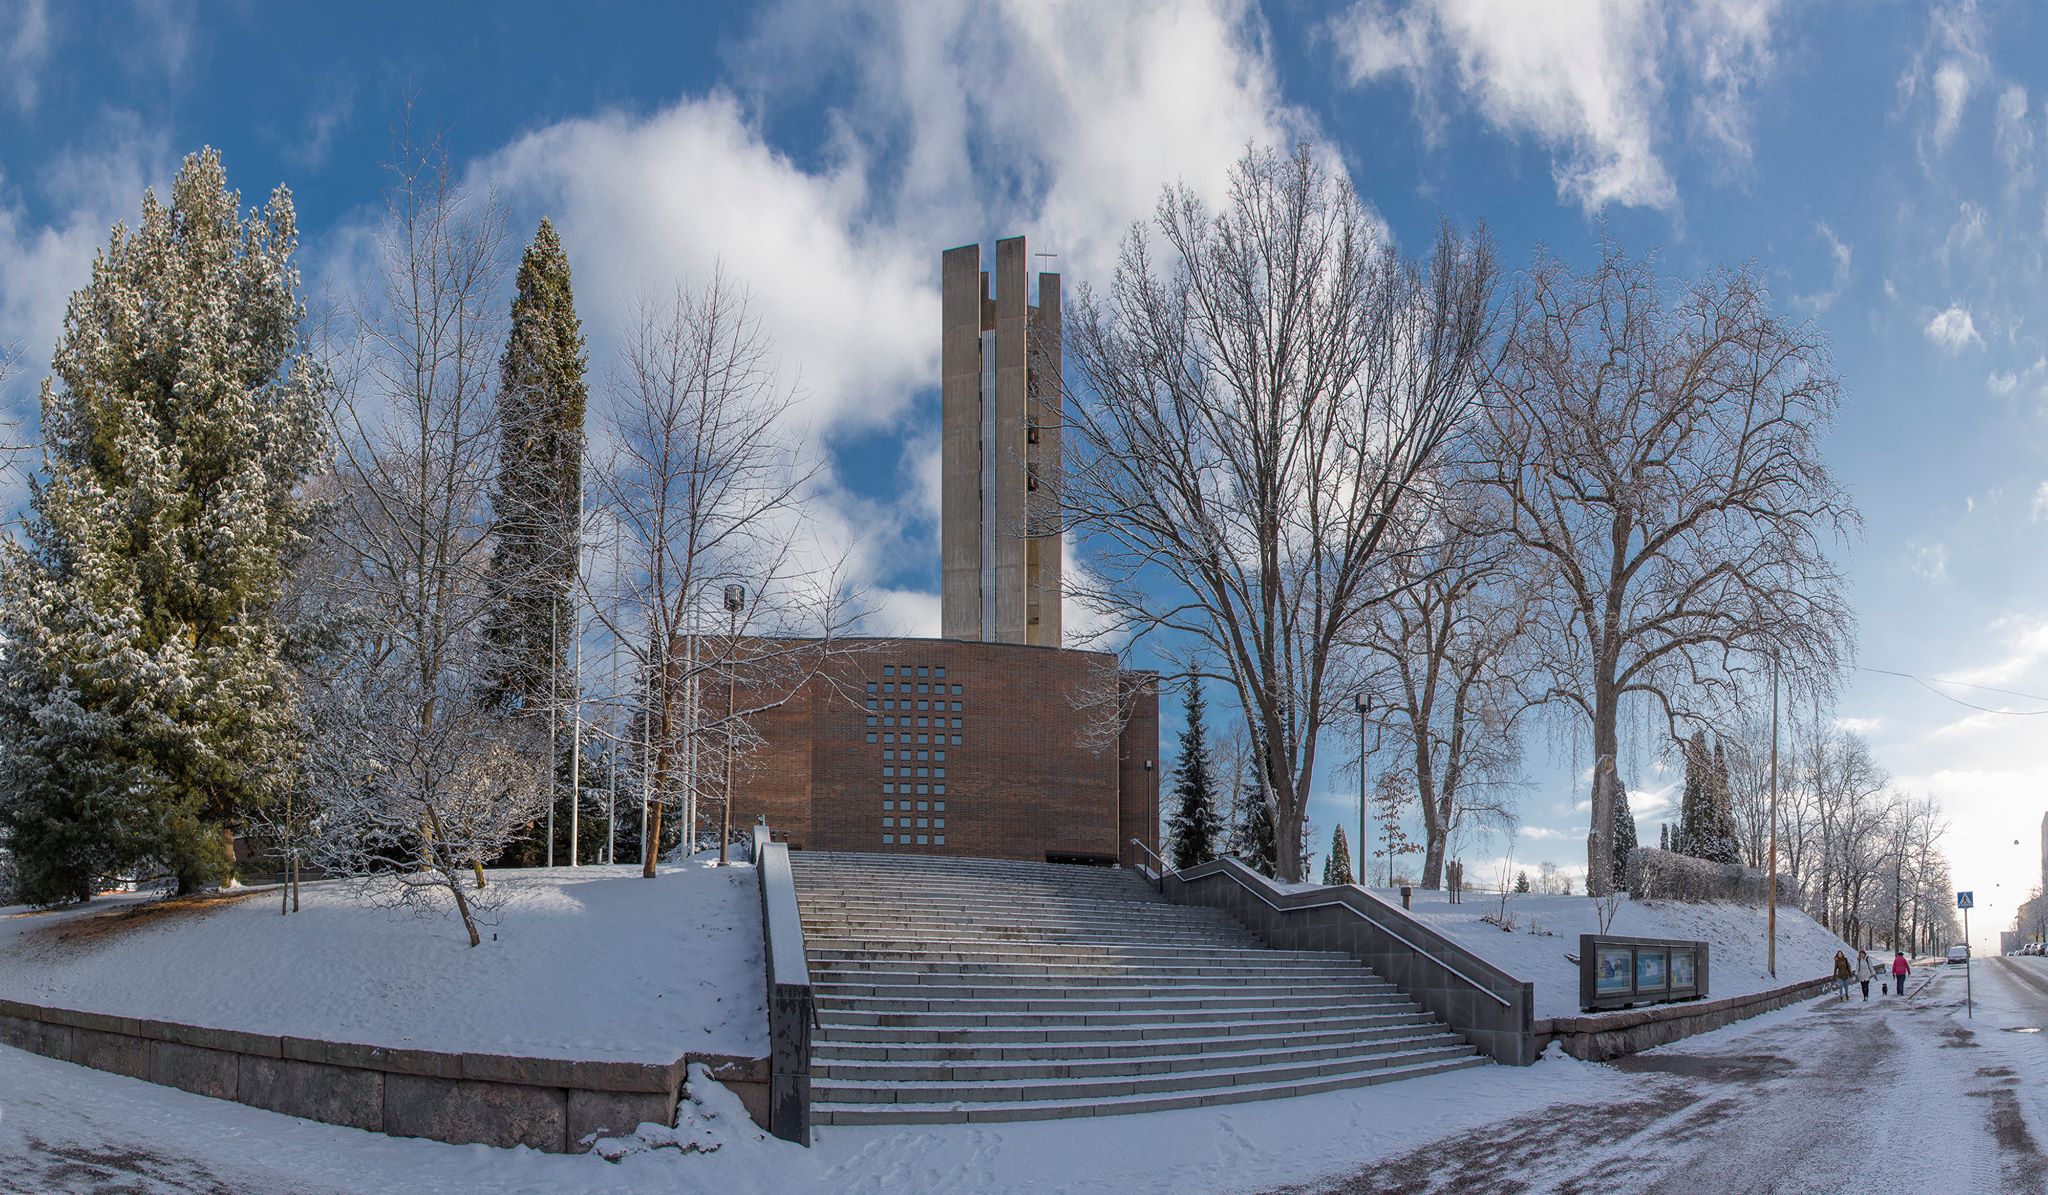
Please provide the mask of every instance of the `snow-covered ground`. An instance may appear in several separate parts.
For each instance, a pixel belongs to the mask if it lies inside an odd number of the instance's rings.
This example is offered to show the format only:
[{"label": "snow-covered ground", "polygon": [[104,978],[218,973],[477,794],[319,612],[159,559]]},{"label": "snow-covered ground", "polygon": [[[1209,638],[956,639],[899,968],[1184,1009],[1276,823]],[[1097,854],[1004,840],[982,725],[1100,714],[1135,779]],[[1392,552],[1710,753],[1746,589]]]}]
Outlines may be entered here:
[{"label": "snow-covered ground", "polygon": [[767,1053],[757,883],[752,867],[718,868],[692,861],[668,866],[652,881],[640,878],[638,866],[489,872],[506,896],[480,946],[472,949],[458,920],[446,911],[426,918],[364,904],[344,883],[305,884],[302,912],[282,917],[274,889],[181,911],[149,909],[150,897],[116,897],[53,913],[0,907],[0,998],[222,1028],[388,1046],[584,1059],[671,1062],[690,1051],[759,1057]]},{"label": "snow-covered ground", "polygon": [[[1768,923],[1765,909],[1727,903],[1639,902],[1623,897],[1607,932],[1625,936],[1709,941],[1709,998],[1750,994],[1783,984],[1830,975],[1835,951],[1842,950],[1853,960],[1855,951],[1802,912],[1781,906],[1777,918],[1777,979],[1771,978],[1768,966]],[[1411,914],[1511,974],[1534,982],[1536,1018],[1578,1015],[1579,970],[1566,956],[1578,956],[1580,934],[1601,932],[1597,903],[1587,896],[1509,895],[1505,911],[1512,933],[1481,918],[1501,915],[1500,895],[1468,894],[1464,902],[1452,906],[1441,891],[1415,890]],[[1398,906],[1398,889],[1372,889],[1374,894]]]},{"label": "snow-covered ground", "polygon": [[701,1080],[674,1133],[646,1132],[607,1148],[619,1161],[437,1144],[314,1124],[0,1048],[0,1190],[149,1192],[562,1192],[719,1191],[720,1195],[1124,1191],[1145,1195],[1273,1191],[1339,1193],[1699,1189],[1792,1192],[1869,1192],[1898,1176],[1927,1191],[2039,1191],[2047,1179],[2048,991],[2005,969],[2048,961],[2027,959],[1978,966],[1976,1018],[1962,1010],[1962,969],[1934,967],[1932,984],[1912,999],[1813,1000],[1606,1066],[1550,1057],[1527,1069],[1488,1067],[1376,1088],[1255,1104],[1065,1122],[821,1129],[811,1150],[763,1137],[722,1089]]},{"label": "snow-covered ground", "polygon": [[[295,1119],[0,1048],[0,1189],[155,1192],[490,1192],[494,1195],[715,1191],[723,1195],[1049,1195],[1114,1190],[1134,1195],[1184,1195],[1265,1190],[1334,1173],[1422,1141],[1569,1100],[1593,1102],[1620,1097],[1627,1079],[1606,1068],[1553,1058],[1526,1069],[1480,1068],[1414,1082],[1272,1102],[1083,1120],[982,1125],[820,1128],[810,1150],[767,1137],[754,1128],[729,1092],[698,1081],[675,1134],[644,1133],[620,1161],[401,1139]],[[99,1187],[82,1180],[96,1174],[141,1175],[142,1181]],[[651,1146],[666,1137],[697,1149]]]}]

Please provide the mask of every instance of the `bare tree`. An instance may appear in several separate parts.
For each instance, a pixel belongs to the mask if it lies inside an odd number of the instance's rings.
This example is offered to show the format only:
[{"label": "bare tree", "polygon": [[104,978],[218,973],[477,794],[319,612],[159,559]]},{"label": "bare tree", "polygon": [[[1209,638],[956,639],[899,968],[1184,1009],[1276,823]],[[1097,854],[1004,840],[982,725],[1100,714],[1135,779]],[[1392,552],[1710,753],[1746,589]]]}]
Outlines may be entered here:
[{"label": "bare tree", "polygon": [[[310,766],[322,808],[319,862],[332,873],[361,877],[372,894],[426,910],[448,897],[476,946],[478,912],[490,902],[482,869],[535,817],[544,796],[543,777],[513,749],[511,726],[478,696],[486,648],[480,631],[493,600],[486,574],[493,528],[489,497],[495,463],[494,368],[501,341],[504,221],[496,202],[464,194],[439,147],[402,144],[388,197],[389,216],[381,246],[382,289],[357,312],[357,338],[336,409],[337,502],[330,526],[336,585],[355,615],[327,689],[312,705],[317,750]],[[475,892],[465,892],[464,871],[473,874]]]},{"label": "bare tree", "polygon": [[1070,595],[1133,643],[1148,642],[1186,675],[1215,677],[1233,688],[1262,753],[1261,770],[1273,800],[1279,876],[1297,882],[1303,873],[1301,835],[1322,727],[1346,707],[1362,682],[1357,653],[1347,651],[1380,594],[1380,567],[1397,545],[1397,529],[1476,397],[1492,327],[1495,265],[1489,243],[1443,230],[1427,267],[1400,259],[1354,191],[1303,147],[1292,155],[1250,149],[1233,170],[1229,201],[1213,215],[1186,186],[1166,189],[1151,228],[1168,257],[1157,264],[1143,228],[1128,235],[1108,293],[1083,292],[1067,323],[1065,347],[1081,392],[1065,401],[1066,474],[1055,487],[1065,529],[1092,540],[1092,573],[1070,581]]},{"label": "bare tree", "polygon": [[[748,720],[788,700],[820,666],[844,620],[847,603],[839,583],[837,559],[814,549],[803,522],[803,504],[818,467],[802,458],[793,421],[798,396],[772,372],[772,344],[750,310],[745,291],[720,271],[698,289],[640,305],[611,404],[608,444],[595,469],[604,518],[621,541],[620,576],[610,580],[610,594],[591,594],[593,612],[633,662],[644,777],[643,876],[655,876],[666,810],[680,807],[685,839],[694,842],[702,803],[721,800],[729,772],[756,742]],[[731,585],[742,591],[737,611],[726,603]]]},{"label": "bare tree", "polygon": [[1421,525],[1417,550],[1396,556],[1389,564],[1394,583],[1367,625],[1362,643],[1381,661],[1376,687],[1396,732],[1401,770],[1417,794],[1425,834],[1422,887],[1438,888],[1452,836],[1470,819],[1493,825],[1512,824],[1520,755],[1517,724],[1529,706],[1521,691],[1529,586],[1502,539],[1490,533],[1470,506],[1456,503],[1449,512],[1434,512]]},{"label": "bare tree", "polygon": [[1487,403],[1481,468],[1508,507],[1513,535],[1548,564],[1535,641],[1549,681],[1539,698],[1574,709],[1591,733],[1594,776],[1588,859],[1593,893],[1617,882],[1613,849],[1616,809],[1621,799],[1619,724],[1625,702],[1647,700],[1679,738],[1686,723],[1705,724],[1772,653],[1816,682],[1833,671],[1844,652],[1852,619],[1829,548],[1856,524],[1856,513],[1823,464],[1819,441],[1837,406],[1840,387],[1825,344],[1816,331],[1778,318],[1759,280],[1749,270],[1711,276],[1668,302],[1648,261],[1629,260],[1611,244],[1586,274],[1544,257],[1530,270],[1517,301],[1509,354]]}]

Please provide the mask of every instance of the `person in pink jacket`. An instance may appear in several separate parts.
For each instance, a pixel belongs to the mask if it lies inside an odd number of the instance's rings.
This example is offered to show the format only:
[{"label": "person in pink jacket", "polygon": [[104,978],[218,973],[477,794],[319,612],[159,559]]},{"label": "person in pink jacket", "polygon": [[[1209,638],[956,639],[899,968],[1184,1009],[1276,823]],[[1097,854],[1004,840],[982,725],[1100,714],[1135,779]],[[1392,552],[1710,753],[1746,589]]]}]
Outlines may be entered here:
[{"label": "person in pink jacket", "polygon": [[1893,990],[1898,994],[1903,995],[1906,980],[1910,967],[1905,955],[1902,951],[1897,951],[1890,967],[1893,978]]}]

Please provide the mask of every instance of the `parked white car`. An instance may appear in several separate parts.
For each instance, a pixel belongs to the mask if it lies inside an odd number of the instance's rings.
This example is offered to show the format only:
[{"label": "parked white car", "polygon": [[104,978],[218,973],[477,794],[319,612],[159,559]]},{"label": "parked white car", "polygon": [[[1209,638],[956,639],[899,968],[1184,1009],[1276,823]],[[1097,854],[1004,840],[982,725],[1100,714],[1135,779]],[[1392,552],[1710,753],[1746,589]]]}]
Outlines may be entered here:
[{"label": "parked white car", "polygon": [[1964,964],[1968,962],[1970,957],[1970,951],[1967,945],[1958,944],[1951,947],[1947,955],[1947,962],[1952,965],[1957,964]]}]

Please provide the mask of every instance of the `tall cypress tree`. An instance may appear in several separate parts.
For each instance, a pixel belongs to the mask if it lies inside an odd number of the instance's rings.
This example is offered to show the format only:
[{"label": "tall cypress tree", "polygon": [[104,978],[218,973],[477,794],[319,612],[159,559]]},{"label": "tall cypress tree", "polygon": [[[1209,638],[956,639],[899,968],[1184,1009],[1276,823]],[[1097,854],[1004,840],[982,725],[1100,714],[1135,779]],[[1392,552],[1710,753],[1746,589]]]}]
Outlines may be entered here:
[{"label": "tall cypress tree", "polygon": [[1339,824],[1334,829],[1330,853],[1325,865],[1322,882],[1327,885],[1340,885],[1353,883],[1350,850],[1343,825]]},{"label": "tall cypress tree", "polygon": [[1683,749],[1684,775],[1678,828],[1672,848],[1679,853],[1704,858],[1711,830],[1709,826],[1711,801],[1707,791],[1710,782],[1704,732],[1696,731]]},{"label": "tall cypress tree", "polygon": [[497,404],[499,459],[493,507],[497,530],[489,574],[494,606],[484,625],[491,672],[483,681],[484,693],[511,711],[540,709],[571,695],[566,665],[574,630],[571,596],[578,565],[582,463],[587,396],[585,344],[575,311],[568,260],[552,223],[543,217],[519,268]]},{"label": "tall cypress tree", "polygon": [[18,863],[21,896],[38,904],[90,897],[103,876],[148,860],[168,866],[184,891],[217,881],[232,869],[231,834],[246,814],[270,803],[290,780],[294,689],[274,608],[287,582],[288,558],[305,543],[309,511],[299,492],[322,454],[325,376],[302,342],[294,206],[285,188],[245,218],[215,150],[188,156],[172,185],[169,206],[146,194],[139,227],[116,226],[87,286],[72,297],[41,395],[44,472],[32,485],[26,543],[6,549],[0,640],[8,645],[0,675],[0,823]]},{"label": "tall cypress tree", "polygon": [[1722,743],[1717,740],[1713,746],[1708,781],[1705,787],[1705,800],[1709,830],[1703,857],[1722,863],[1740,863],[1739,834],[1732,810],[1732,789]]},{"label": "tall cypress tree", "polygon": [[1217,840],[1222,827],[1214,796],[1204,722],[1205,706],[1198,681],[1189,680],[1184,701],[1185,726],[1179,742],[1179,753],[1173,782],[1174,810],[1168,822],[1171,834],[1170,859],[1173,867],[1181,870],[1207,861],[1215,856]]},{"label": "tall cypress tree", "polygon": [[1629,804],[1627,792],[1617,779],[1615,790],[1615,820],[1614,824],[1612,873],[1614,886],[1618,891],[1625,887],[1625,868],[1629,853],[1639,846],[1637,829]]}]

